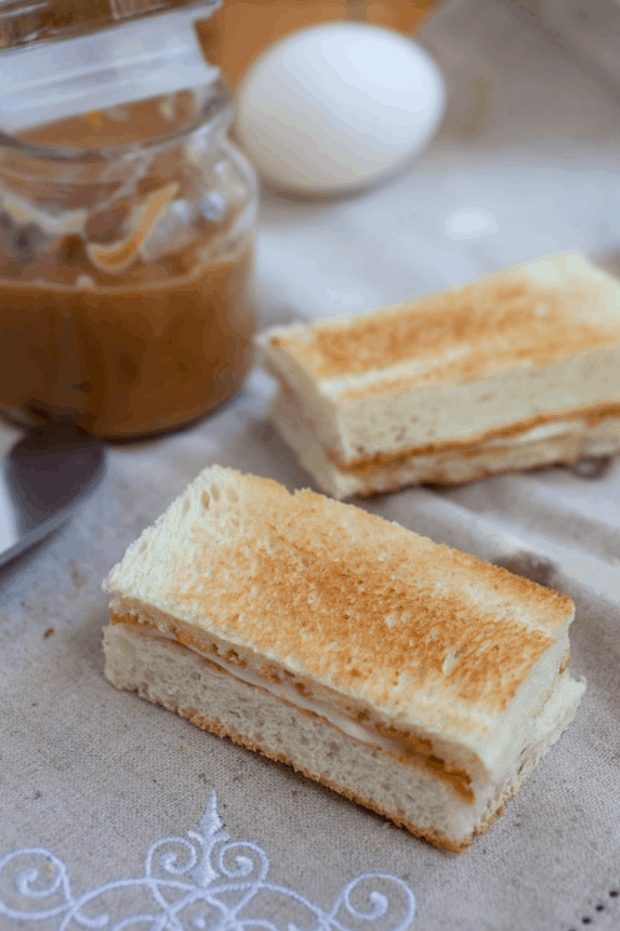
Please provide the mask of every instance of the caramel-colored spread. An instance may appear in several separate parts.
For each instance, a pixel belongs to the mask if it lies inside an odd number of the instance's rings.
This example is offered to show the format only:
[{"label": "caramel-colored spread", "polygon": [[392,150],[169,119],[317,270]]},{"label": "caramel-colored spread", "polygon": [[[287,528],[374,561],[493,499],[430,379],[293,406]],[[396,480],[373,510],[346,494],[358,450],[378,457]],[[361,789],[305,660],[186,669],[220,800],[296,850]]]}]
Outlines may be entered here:
[{"label": "caramel-colored spread", "polygon": [[[620,405],[615,402],[604,402],[594,406],[539,414],[520,422],[488,430],[472,436],[417,446],[411,446],[398,450],[385,452],[381,451],[349,461],[344,461],[337,452],[327,447],[322,448],[326,458],[337,466],[340,471],[355,474],[371,474],[380,469],[387,468],[406,462],[413,457],[436,455],[449,452],[457,452],[463,457],[474,457],[480,454],[485,443],[489,441],[515,438],[530,431],[536,427],[549,423],[578,420],[585,420],[589,426],[595,426],[607,418],[614,419],[620,417]],[[496,452],[505,452],[507,447],[498,445]]]},{"label": "caramel-colored spread", "polygon": [[[470,775],[450,762],[435,755],[430,741],[377,722],[373,724],[367,720],[360,722],[360,715],[351,716],[351,723],[356,719],[367,733],[363,737],[364,741],[376,746],[384,752],[415,768],[432,772],[434,776],[448,786],[467,804],[472,804],[475,799]],[[122,615],[110,610],[111,624],[134,628],[138,627],[153,636],[160,636],[168,642],[169,638],[200,656],[207,664],[223,674],[236,676],[233,670],[237,666],[240,671],[247,668],[247,662],[239,662],[234,650],[222,657],[213,644],[207,653],[202,646],[195,643],[189,635],[174,628],[167,634],[148,622],[133,614]],[[294,682],[286,699],[282,698],[302,713],[320,717],[340,730],[345,720],[337,707],[327,709],[322,702],[314,701],[307,687],[302,682]],[[254,671],[259,680],[264,680],[263,688],[270,692],[270,684],[282,681],[270,671],[265,675],[264,668]],[[295,697],[295,692],[305,701],[302,706]]]},{"label": "caramel-colored spread", "polygon": [[[67,221],[54,240],[46,243],[35,222],[27,219],[29,191],[16,190],[14,177],[2,199],[11,223],[18,226],[8,247],[14,251],[0,266],[0,405],[13,420],[34,423],[53,417],[67,417],[97,435],[108,438],[129,438],[164,431],[200,418],[238,390],[249,366],[255,318],[250,294],[253,248],[251,232],[233,232],[246,204],[240,196],[220,219],[201,215],[186,221],[184,213],[205,193],[202,170],[185,161],[182,141],[149,154],[145,174],[132,179],[130,193],[110,195],[111,208],[97,211],[89,207],[87,185],[78,182],[69,193],[76,229]],[[149,102],[138,103],[126,114],[93,113],[28,132],[28,141],[46,146],[90,148],[123,145],[176,132],[191,121],[191,94],[175,94],[173,111]],[[65,192],[54,179],[52,199]],[[93,150],[92,165],[107,164]]]},{"label": "caramel-colored spread", "polygon": [[105,437],[128,437],[158,432],[202,416],[238,389],[250,363],[249,347],[253,331],[253,316],[248,290],[251,261],[250,242],[239,253],[218,264],[199,267],[191,274],[151,284],[102,288],[40,285],[0,279],[0,405],[25,410],[34,421],[42,417],[67,415],[94,434]]}]

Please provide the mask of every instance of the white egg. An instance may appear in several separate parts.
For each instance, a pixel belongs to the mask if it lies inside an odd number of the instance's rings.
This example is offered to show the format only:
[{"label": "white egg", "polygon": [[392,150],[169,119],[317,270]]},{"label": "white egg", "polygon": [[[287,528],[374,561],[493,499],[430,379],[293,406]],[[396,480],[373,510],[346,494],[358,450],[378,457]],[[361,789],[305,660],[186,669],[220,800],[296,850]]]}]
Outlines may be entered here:
[{"label": "white egg", "polygon": [[251,65],[238,88],[237,132],[252,161],[267,181],[278,188],[307,193],[334,193],[366,185],[394,172],[429,142],[443,115],[445,100],[444,82],[436,64],[426,51],[403,35],[381,27],[352,22],[320,25],[301,29],[268,47]]}]

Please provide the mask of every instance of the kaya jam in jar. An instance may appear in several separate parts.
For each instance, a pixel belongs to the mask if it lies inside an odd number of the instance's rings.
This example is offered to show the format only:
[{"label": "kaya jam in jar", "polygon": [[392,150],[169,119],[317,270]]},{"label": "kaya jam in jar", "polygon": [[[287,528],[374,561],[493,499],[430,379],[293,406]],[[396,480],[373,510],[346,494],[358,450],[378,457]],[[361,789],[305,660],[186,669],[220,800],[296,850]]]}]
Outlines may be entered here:
[{"label": "kaya jam in jar", "polygon": [[253,229],[258,198],[253,168],[226,136],[234,115],[229,87],[212,68],[214,79],[194,87],[67,116],[54,122],[0,134],[0,407],[4,416],[19,424],[37,425],[51,418],[71,420],[99,437],[120,439],[156,434],[188,424],[216,409],[239,390],[250,363],[254,320],[252,297]]}]

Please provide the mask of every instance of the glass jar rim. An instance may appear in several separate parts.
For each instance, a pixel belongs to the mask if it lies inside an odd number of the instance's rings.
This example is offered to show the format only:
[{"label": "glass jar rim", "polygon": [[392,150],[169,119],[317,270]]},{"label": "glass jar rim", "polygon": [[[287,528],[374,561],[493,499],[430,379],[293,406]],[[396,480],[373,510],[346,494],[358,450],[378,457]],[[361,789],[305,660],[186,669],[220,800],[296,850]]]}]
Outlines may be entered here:
[{"label": "glass jar rim", "polygon": [[[125,160],[143,156],[147,150],[154,150],[177,144],[201,131],[207,132],[225,116],[232,116],[232,91],[227,78],[221,72],[215,80],[200,89],[219,88],[221,106],[214,108],[213,95],[208,95],[194,116],[175,129],[131,142],[96,146],[72,146],[46,145],[11,135],[0,128],[0,152],[16,155],[21,153],[27,159],[68,166],[76,166],[97,161],[105,162]],[[152,100],[163,99],[159,97],[147,98]],[[174,95],[188,92],[176,91]],[[187,89],[195,91],[200,88]]]}]

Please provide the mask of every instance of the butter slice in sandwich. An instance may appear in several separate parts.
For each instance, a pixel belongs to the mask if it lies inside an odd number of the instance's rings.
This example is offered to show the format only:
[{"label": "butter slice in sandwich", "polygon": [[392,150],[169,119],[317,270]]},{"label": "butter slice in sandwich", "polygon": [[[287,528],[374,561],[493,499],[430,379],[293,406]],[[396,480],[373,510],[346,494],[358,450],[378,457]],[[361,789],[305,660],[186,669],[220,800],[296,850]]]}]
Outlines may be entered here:
[{"label": "butter slice in sandwich", "polygon": [[453,484],[478,479],[491,474],[576,461],[582,458],[615,454],[620,448],[620,283],[581,255],[570,253],[527,263],[450,290],[394,306],[314,321],[310,324],[270,329],[259,338],[269,370],[280,380],[280,390],[269,414],[275,426],[321,489],[337,498],[371,495],[422,482]]},{"label": "butter slice in sandwich", "polygon": [[459,852],[487,827],[571,721],[585,687],[570,676],[568,631],[575,610],[570,599],[354,507],[306,490],[291,493],[275,482],[214,465],[201,473],[165,513],[133,543],[103,585],[111,595],[111,622],[104,632],[107,677],[117,688],[130,690],[183,716],[199,727],[284,763],[445,849]]}]

